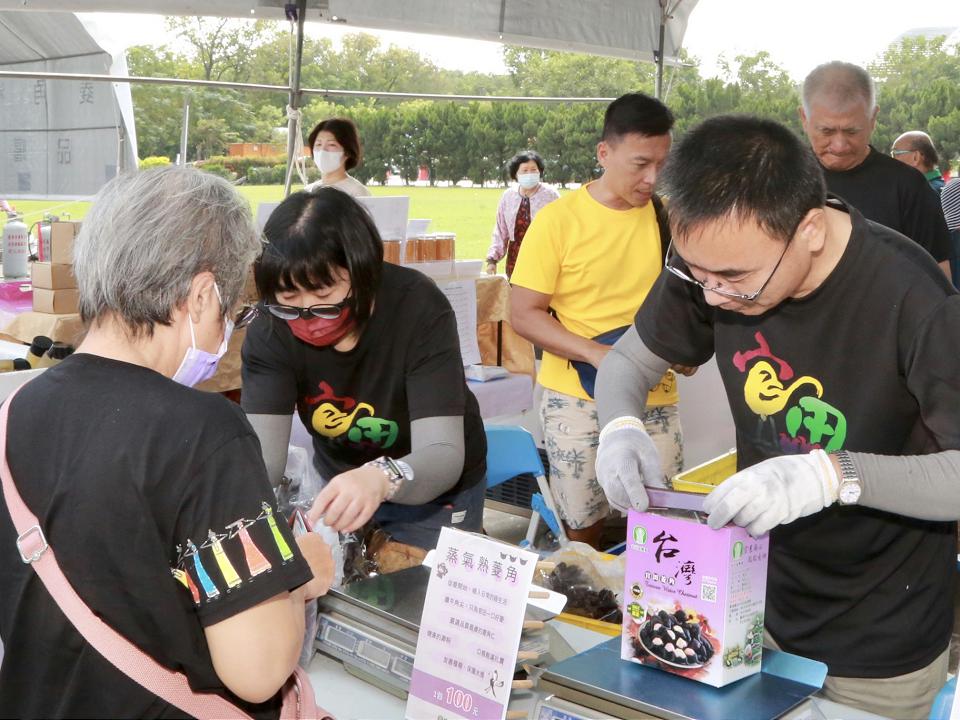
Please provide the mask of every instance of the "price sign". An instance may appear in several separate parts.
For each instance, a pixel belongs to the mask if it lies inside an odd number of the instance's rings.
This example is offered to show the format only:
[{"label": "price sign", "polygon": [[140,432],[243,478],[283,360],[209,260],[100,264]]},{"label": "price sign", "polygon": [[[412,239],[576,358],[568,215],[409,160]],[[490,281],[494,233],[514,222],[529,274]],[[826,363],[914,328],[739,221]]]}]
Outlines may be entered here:
[{"label": "price sign", "polygon": [[445,527],[441,533],[426,595],[405,717],[409,720],[492,720],[505,718],[529,590],[538,555],[484,537]]}]

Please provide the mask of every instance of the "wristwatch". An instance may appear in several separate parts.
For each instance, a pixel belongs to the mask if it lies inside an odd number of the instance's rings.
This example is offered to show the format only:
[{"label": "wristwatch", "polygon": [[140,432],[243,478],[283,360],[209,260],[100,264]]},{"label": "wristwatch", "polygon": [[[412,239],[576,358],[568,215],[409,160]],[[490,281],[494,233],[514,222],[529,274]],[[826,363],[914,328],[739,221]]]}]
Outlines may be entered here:
[{"label": "wristwatch", "polygon": [[414,477],[413,469],[408,463],[385,456],[382,456],[365,464],[379,469],[386,475],[389,485],[389,489],[384,499],[389,500],[396,495],[402,485],[406,482],[411,482]]},{"label": "wristwatch", "polygon": [[847,451],[841,450],[832,454],[836,457],[841,473],[838,495],[838,500],[841,505],[852,505],[857,504],[861,496],[862,488],[862,483],[855,465],[852,460]]}]

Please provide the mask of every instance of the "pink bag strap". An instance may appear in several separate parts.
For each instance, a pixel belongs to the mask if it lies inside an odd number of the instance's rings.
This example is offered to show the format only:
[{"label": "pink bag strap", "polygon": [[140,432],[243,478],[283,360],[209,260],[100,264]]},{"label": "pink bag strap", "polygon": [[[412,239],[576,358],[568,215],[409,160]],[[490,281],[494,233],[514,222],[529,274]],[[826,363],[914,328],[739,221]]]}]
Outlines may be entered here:
[{"label": "pink bag strap", "polygon": [[79,596],[66,578],[55,557],[54,551],[48,544],[36,517],[25,504],[15,486],[6,456],[7,421],[10,405],[19,389],[10,395],[0,411],[0,475],[4,497],[18,535],[16,543],[20,556],[24,563],[30,564],[62,611],[86,641],[119,670],[150,692],[183,711],[197,718],[250,718],[229,701],[217,695],[196,693],[190,687],[186,677],[163,666],[99,619]]}]

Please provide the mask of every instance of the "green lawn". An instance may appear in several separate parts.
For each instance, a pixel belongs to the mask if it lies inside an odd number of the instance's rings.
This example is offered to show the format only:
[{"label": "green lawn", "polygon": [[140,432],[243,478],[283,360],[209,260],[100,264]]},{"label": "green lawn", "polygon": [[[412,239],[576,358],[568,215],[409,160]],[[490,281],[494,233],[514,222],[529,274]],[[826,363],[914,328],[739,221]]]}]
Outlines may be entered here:
[{"label": "green lawn", "polygon": [[[489,244],[498,202],[503,190],[453,187],[445,188],[415,187],[372,187],[373,195],[408,195],[410,199],[410,218],[431,218],[430,232],[449,231],[457,233],[456,254],[458,259],[476,259],[485,257]],[[40,219],[44,211],[50,210],[56,213],[68,212],[73,220],[82,219],[90,204],[85,202],[28,201],[12,200],[15,207],[26,215],[25,220],[28,225]],[[276,202],[282,199],[283,193],[282,185],[266,186],[240,186],[239,190],[250,202],[254,212],[260,202]],[[0,218],[0,227],[5,222],[5,218]]]}]

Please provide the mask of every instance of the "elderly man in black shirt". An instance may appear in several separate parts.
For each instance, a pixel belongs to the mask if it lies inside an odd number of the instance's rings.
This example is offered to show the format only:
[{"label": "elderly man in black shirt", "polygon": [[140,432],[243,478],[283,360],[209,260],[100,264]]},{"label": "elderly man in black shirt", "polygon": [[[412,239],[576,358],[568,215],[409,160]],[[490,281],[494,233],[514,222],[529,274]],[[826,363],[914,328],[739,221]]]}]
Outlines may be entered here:
[{"label": "elderly man in black shirt", "polygon": [[926,249],[949,277],[949,237],[937,195],[929,186],[923,175],[872,147],[870,143],[878,112],[873,81],[865,69],[852,64],[834,61],[818,66],[808,75],[803,84],[800,116],[804,130],[823,169],[828,191],[841,197],[859,210],[867,218],[898,231]]}]

